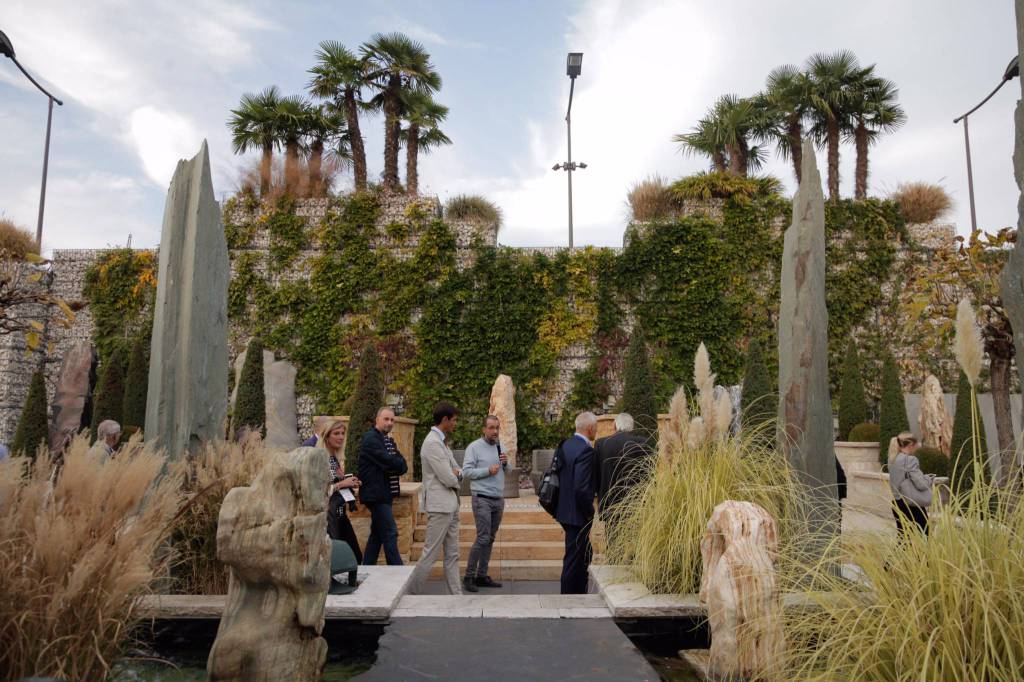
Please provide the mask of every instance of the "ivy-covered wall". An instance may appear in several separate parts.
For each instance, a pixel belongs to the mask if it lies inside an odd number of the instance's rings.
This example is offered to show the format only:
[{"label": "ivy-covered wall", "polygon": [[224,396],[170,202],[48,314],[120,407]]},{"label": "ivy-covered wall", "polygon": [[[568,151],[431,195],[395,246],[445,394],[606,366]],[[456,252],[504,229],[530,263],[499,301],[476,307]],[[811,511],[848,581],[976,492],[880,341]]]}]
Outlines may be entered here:
[{"label": "ivy-covered wall", "polygon": [[[665,223],[630,226],[623,249],[522,249],[496,246],[496,226],[445,222],[436,200],[364,194],[337,198],[261,203],[251,198],[229,198],[222,210],[233,270],[229,291],[230,340],[234,355],[256,334],[279,356],[292,360],[298,368],[300,428],[307,429],[309,414],[344,413],[355,382],[357,353],[369,340],[379,350],[391,399],[426,432],[432,407],[440,399],[452,400],[464,413],[454,439],[458,448],[478,436],[493,380],[500,372],[511,375],[516,385],[520,449],[525,454],[537,447],[550,447],[568,433],[571,416],[580,409],[612,409],[619,393],[621,360],[633,324],[640,319],[651,345],[659,399],[665,404],[675,385],[692,381],[692,357],[700,341],[706,343],[721,384],[739,383],[746,344],[756,336],[768,350],[775,347],[782,232],[789,223],[790,202],[773,194],[694,205]],[[839,353],[850,334],[881,334],[868,323],[886,303],[895,264],[909,246],[908,233],[894,204],[872,200],[827,204],[830,365],[838,375]],[[128,295],[141,280],[137,262],[127,269],[122,250],[102,255],[91,270],[106,269],[108,286],[91,283],[89,301],[100,326],[107,310],[118,319],[113,335],[147,312]]]}]

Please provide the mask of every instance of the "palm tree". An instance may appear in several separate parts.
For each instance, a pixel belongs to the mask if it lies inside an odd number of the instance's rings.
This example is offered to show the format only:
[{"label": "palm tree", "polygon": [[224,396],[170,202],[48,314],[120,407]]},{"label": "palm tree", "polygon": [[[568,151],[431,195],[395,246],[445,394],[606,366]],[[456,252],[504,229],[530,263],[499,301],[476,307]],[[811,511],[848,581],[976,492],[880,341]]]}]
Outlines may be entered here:
[{"label": "palm tree", "polygon": [[807,61],[805,69],[811,82],[811,115],[814,123],[812,131],[820,146],[823,141],[827,149],[828,183],[829,198],[836,201],[839,197],[839,146],[841,137],[849,127],[851,99],[855,84],[864,77],[865,71],[859,64],[857,57],[851,51],[842,50],[832,54],[814,54]]},{"label": "palm tree", "polygon": [[674,136],[675,141],[681,142],[684,152],[709,155],[716,170],[723,171],[728,167],[729,172],[745,177],[749,171],[759,169],[765,160],[762,147],[751,143],[765,137],[768,127],[768,120],[761,102],[728,94],[720,97],[694,131]]},{"label": "palm tree", "polygon": [[290,96],[281,99],[275,111],[275,119],[279,142],[285,149],[284,185],[286,193],[294,195],[298,185],[300,153],[305,150],[303,142],[313,124],[314,117],[312,107],[302,98],[298,96]]},{"label": "palm tree", "polygon": [[399,139],[401,130],[402,96],[405,91],[415,91],[430,95],[441,88],[441,78],[430,61],[430,56],[422,45],[400,33],[376,34],[361,48],[363,59],[367,62],[366,79],[379,93],[372,103],[384,110],[385,118],[384,170],[383,184],[386,189],[394,190],[399,187],[398,160]]},{"label": "palm tree", "polygon": [[867,195],[868,171],[868,154],[869,146],[876,141],[881,133],[894,131],[903,125],[907,119],[905,112],[897,101],[898,89],[893,82],[874,75],[873,65],[866,70],[865,77],[854,86],[854,97],[851,102],[850,108],[853,125],[847,136],[853,140],[856,153],[855,178],[855,199],[864,199]]},{"label": "palm tree", "polygon": [[792,65],[783,65],[772,70],[768,75],[764,97],[777,123],[768,134],[775,139],[779,156],[791,159],[797,183],[801,181],[803,126],[811,107],[811,79],[797,67]]},{"label": "palm tree", "polygon": [[[306,131],[309,152],[308,169],[308,182],[309,196],[324,196],[327,190],[322,172],[322,163],[326,144],[344,137],[345,141],[341,148],[346,150],[350,149],[350,142],[347,134],[345,116],[331,105],[322,105],[310,108]],[[337,157],[350,156],[350,152],[341,153],[334,150],[333,155]]]},{"label": "palm tree", "polygon": [[242,96],[238,108],[231,111],[227,126],[231,129],[233,151],[237,154],[244,153],[252,149],[260,149],[262,153],[260,169],[260,193],[263,197],[269,192],[271,180],[272,155],[279,142],[276,112],[281,99],[280,92],[276,86],[271,86],[256,94],[247,93]]},{"label": "palm tree", "polygon": [[367,187],[367,168],[364,142],[360,132],[359,111],[362,104],[361,89],[367,85],[366,72],[366,62],[338,41],[322,41],[316,54],[317,65],[309,70],[313,77],[308,86],[314,97],[332,101],[337,109],[344,112],[356,191],[365,191]]},{"label": "palm tree", "polygon": [[[406,146],[406,191],[413,195],[418,194],[418,156],[421,146],[421,142],[426,141],[433,146],[439,146],[443,144],[451,144],[451,140],[437,127],[447,116],[449,108],[434,101],[429,95],[414,91],[403,95],[404,118],[409,122],[408,128],[401,133]],[[432,131],[436,131],[432,136],[426,137]]]}]

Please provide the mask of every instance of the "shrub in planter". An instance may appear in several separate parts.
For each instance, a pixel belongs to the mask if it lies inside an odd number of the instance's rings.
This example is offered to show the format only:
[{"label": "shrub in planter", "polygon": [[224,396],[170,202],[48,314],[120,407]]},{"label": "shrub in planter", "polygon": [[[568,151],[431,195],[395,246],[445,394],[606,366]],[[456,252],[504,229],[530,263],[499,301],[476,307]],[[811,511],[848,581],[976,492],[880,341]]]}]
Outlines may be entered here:
[{"label": "shrub in planter", "polygon": [[232,422],[233,435],[237,439],[244,430],[260,431],[261,436],[265,436],[266,406],[264,383],[263,342],[258,338],[252,338],[248,344],[244,363],[240,375],[237,395]]},{"label": "shrub in planter", "polygon": [[357,470],[358,448],[364,434],[373,424],[377,410],[383,405],[385,387],[378,352],[374,344],[368,343],[362,352],[355,390],[352,398],[345,456],[345,470],[354,474]]},{"label": "shrub in planter", "polygon": [[943,477],[949,476],[950,470],[950,460],[942,452],[935,448],[924,446],[919,448],[916,454],[919,461],[921,470],[925,473]]},{"label": "shrub in planter", "polygon": [[119,348],[115,348],[107,357],[106,361],[100,368],[100,373],[93,408],[90,435],[93,442],[96,438],[98,426],[102,421],[113,420],[123,427],[124,385],[123,354]]},{"label": "shrub in planter", "polygon": [[767,368],[761,344],[757,339],[752,339],[749,344],[741,398],[741,417],[743,426],[747,428],[756,427],[777,417],[777,398]]},{"label": "shrub in planter", "polygon": [[864,422],[857,425],[851,429],[848,436],[848,440],[852,442],[878,442],[879,436],[879,424]]},{"label": "shrub in planter", "polygon": [[42,370],[37,370],[33,375],[11,447],[12,454],[20,453],[34,459],[40,445],[46,443],[48,439],[48,413],[45,384]]},{"label": "shrub in planter", "polygon": [[890,440],[901,432],[909,431],[909,425],[904,398],[897,367],[893,358],[888,354],[883,361],[880,407],[879,432],[878,438],[880,463],[884,466],[888,464],[888,449]]},{"label": "shrub in planter", "polygon": [[124,383],[123,416],[124,422],[122,426],[126,436],[143,428],[145,424],[145,419],[148,385],[148,357],[149,351],[146,334],[140,334],[133,344]]},{"label": "shrub in planter", "polygon": [[866,421],[868,417],[868,408],[865,396],[861,366],[855,343],[851,338],[846,351],[840,381],[838,411],[839,440],[850,440],[849,435],[851,430],[857,425]]},{"label": "shrub in planter", "polygon": [[622,410],[633,416],[637,428],[644,434],[657,434],[657,409],[654,394],[654,380],[652,375],[644,333],[639,325],[634,328],[626,354],[624,366],[624,386],[621,404]]}]

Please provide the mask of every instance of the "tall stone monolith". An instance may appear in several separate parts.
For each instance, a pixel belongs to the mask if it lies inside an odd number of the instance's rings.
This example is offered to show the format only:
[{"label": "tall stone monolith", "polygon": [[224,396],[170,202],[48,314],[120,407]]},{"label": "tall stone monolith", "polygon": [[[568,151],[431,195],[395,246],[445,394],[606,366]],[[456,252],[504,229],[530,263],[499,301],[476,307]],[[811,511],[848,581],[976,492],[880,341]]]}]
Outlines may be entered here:
[{"label": "tall stone monolith", "polygon": [[96,355],[89,341],[82,341],[77,343],[65,354],[63,358],[51,407],[52,416],[49,433],[50,448],[54,452],[62,451],[64,445],[88,423],[83,423],[86,408],[91,396],[91,379],[95,369]]},{"label": "tall stone monolith", "polygon": [[809,141],[803,141],[802,179],[792,203],[792,223],[785,233],[781,283],[781,300],[778,331],[779,369],[778,444],[811,492],[811,519],[815,528],[832,528],[829,524],[838,522],[838,503],[836,495],[836,472],[828,365],[828,322],[825,293],[825,271],[824,197],[813,147]]},{"label": "tall stone monolith", "polygon": [[228,395],[227,294],[229,271],[228,253],[218,205],[214,196],[206,141],[193,159],[179,161],[167,195],[160,243],[158,281],[153,328],[145,430],[146,440],[166,450],[169,458],[176,458],[205,441],[223,437]]},{"label": "tall stone monolith", "polygon": [[504,451],[508,453],[510,467],[515,467],[517,459],[517,429],[515,407],[515,387],[509,375],[500,374],[493,385],[489,405],[489,413],[499,418],[499,441]]},{"label": "tall stone monolith", "polygon": [[[1017,240],[1015,247],[1011,252],[1001,275],[1001,295],[1003,306],[1010,320],[1013,333],[1013,341],[1018,357],[1017,368],[1022,381],[1024,381],[1024,362],[1019,361],[1024,351],[1024,237],[1024,157],[1024,78],[1019,78],[1022,99],[1018,100],[1015,112],[1015,142],[1013,154],[1013,164],[1015,179],[1020,192],[1018,200]],[[1015,0],[1016,11],[1018,56],[1024,58],[1024,0]],[[1024,423],[1024,413],[1022,413],[1022,423]]]}]

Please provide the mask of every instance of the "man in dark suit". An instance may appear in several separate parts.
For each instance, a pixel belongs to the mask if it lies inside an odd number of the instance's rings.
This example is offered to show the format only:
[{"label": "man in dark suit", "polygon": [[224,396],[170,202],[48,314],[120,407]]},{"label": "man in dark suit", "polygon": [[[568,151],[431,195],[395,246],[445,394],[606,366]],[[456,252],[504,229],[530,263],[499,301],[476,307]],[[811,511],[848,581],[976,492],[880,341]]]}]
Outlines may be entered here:
[{"label": "man in dark suit", "polygon": [[392,476],[406,474],[408,465],[390,435],[395,419],[394,411],[389,407],[382,407],[377,412],[374,426],[365,433],[358,449],[358,472],[361,483],[360,500],[371,512],[371,529],[365,545],[363,565],[376,565],[382,546],[388,565],[403,565],[398,546],[398,531],[392,510],[393,492],[390,480]]},{"label": "man in dark suit", "polygon": [[599,478],[598,493],[599,510],[607,531],[610,517],[609,510],[631,494],[631,489],[642,482],[646,469],[646,461],[652,454],[645,437],[634,432],[634,421],[631,415],[623,412],[615,417],[616,434],[597,440],[595,444],[596,464]]},{"label": "man in dark suit", "polygon": [[584,412],[575,417],[575,434],[560,445],[559,492],[556,519],[562,526],[565,533],[565,550],[561,580],[561,594],[586,594],[588,582],[588,570],[592,557],[592,549],[589,536],[593,515],[596,484],[595,453],[591,443],[596,435],[597,421],[594,413]]}]

